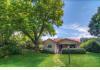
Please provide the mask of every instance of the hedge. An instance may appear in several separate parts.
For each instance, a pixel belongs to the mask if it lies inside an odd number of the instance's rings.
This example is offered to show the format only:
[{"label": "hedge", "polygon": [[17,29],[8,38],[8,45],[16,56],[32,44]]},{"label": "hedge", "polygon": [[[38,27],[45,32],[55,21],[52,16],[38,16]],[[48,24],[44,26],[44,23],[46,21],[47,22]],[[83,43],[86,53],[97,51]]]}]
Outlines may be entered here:
[{"label": "hedge", "polygon": [[85,54],[86,52],[86,50],[82,48],[70,48],[68,49],[64,49],[62,50],[62,54],[69,54],[67,53],[74,54]]}]

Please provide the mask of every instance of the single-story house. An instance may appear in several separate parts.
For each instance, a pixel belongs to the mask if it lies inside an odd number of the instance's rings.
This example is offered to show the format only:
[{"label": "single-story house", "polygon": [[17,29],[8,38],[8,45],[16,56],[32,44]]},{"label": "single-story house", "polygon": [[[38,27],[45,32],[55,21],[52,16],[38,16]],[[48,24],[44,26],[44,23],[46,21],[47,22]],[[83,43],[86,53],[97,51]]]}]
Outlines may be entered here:
[{"label": "single-story house", "polygon": [[68,48],[68,47],[71,48],[79,48],[80,43],[80,39],[67,39],[69,38],[60,39],[56,38],[58,39],[48,39],[44,41],[43,45],[44,45],[43,49],[56,53],[61,53],[63,49]]}]

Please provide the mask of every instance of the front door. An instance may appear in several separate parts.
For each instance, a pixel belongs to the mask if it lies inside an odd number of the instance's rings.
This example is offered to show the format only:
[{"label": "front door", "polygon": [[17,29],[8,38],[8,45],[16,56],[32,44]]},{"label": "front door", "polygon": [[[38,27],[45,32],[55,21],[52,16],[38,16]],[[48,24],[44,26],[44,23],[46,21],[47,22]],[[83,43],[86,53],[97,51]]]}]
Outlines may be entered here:
[{"label": "front door", "polygon": [[58,46],[59,49],[58,53],[62,53],[62,50],[63,46],[61,45]]}]

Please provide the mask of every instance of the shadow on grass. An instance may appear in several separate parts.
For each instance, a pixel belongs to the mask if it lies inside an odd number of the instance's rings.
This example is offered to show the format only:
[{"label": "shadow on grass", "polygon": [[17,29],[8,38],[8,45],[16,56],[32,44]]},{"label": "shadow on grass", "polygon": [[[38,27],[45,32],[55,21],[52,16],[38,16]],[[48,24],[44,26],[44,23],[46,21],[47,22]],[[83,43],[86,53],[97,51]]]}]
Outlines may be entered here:
[{"label": "shadow on grass", "polygon": [[36,67],[49,56],[48,54],[34,53],[29,53],[22,55],[18,55],[8,56],[10,57],[0,59],[0,66],[3,67]]},{"label": "shadow on grass", "polygon": [[71,60],[70,58],[71,61],[69,65],[68,60],[68,56],[69,55],[65,54],[60,57],[60,59],[63,63],[63,65],[64,63],[66,67],[100,67],[100,53],[89,53],[85,54],[71,54]]}]

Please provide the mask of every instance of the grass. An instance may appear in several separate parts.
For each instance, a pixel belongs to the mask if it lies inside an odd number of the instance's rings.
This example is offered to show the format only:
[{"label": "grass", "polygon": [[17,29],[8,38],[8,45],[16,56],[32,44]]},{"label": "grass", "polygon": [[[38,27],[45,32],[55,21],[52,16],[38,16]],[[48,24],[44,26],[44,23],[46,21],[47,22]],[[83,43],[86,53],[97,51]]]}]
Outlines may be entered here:
[{"label": "grass", "polygon": [[94,53],[80,54],[72,54],[71,57],[71,63],[69,66],[68,61],[68,55],[66,54],[46,54],[40,53],[38,54],[29,52],[29,53],[22,55],[14,55],[9,57],[3,58],[0,59],[0,66],[3,67],[70,67],[68,66],[73,67],[71,66],[76,67],[99,67],[100,65],[100,53]]}]

